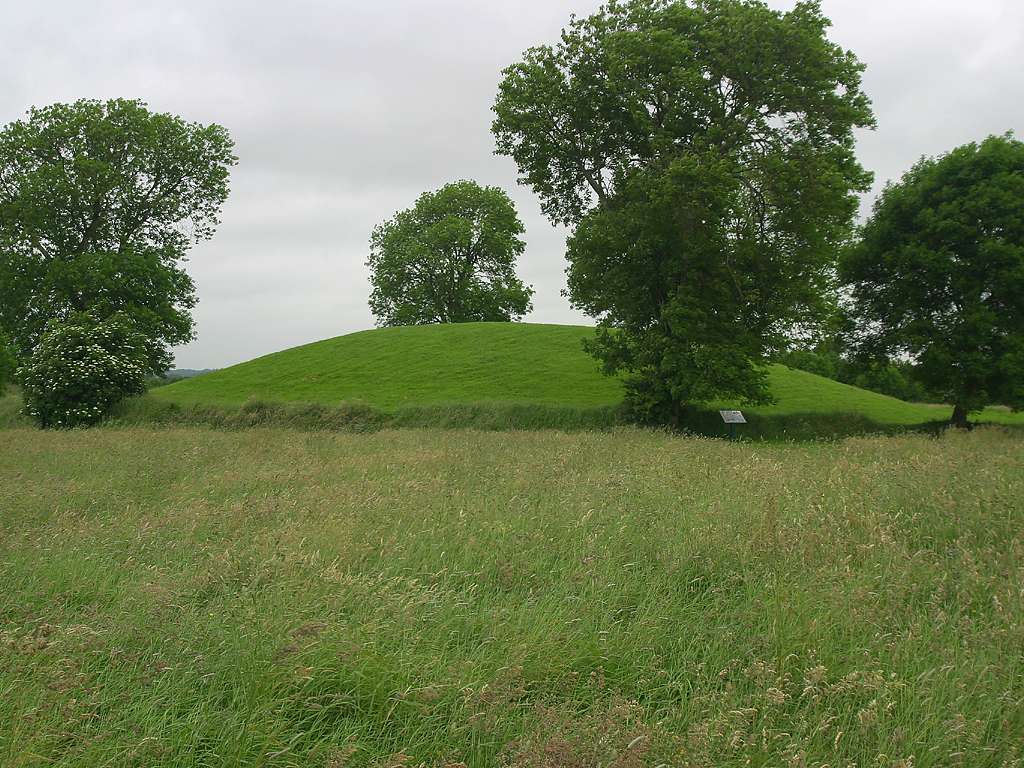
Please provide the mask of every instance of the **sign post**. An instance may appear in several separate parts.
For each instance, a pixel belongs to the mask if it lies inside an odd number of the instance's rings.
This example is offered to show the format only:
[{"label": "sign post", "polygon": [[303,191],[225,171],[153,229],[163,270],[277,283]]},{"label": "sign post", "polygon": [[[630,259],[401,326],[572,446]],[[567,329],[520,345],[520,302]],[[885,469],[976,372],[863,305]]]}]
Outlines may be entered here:
[{"label": "sign post", "polygon": [[736,434],[736,424],[747,424],[746,420],[741,411],[737,410],[720,410],[720,415],[724,423],[729,426],[729,439],[734,441]]}]

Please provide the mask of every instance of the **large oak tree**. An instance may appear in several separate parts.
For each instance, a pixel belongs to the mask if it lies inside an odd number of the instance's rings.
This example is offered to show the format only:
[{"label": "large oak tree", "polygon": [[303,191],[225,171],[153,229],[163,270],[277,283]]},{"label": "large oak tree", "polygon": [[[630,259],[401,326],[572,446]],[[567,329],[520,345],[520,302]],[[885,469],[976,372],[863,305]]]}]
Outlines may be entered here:
[{"label": "large oak tree", "polygon": [[1024,407],[1024,144],[1007,135],[959,147],[943,157],[920,160],[898,183],[888,185],[880,196],[857,244],[843,256],[840,275],[851,291],[858,332],[856,342],[865,357],[904,357],[915,362],[915,374],[932,391],[942,394],[954,406],[952,423],[965,427],[969,413],[992,403]]},{"label": "large oak tree", "polygon": [[153,373],[162,373],[172,361],[168,348],[193,338],[191,310],[196,302],[194,284],[181,266],[192,243],[212,236],[228,191],[229,169],[236,161],[228,131],[217,125],[202,126],[171,115],[152,112],[140,101],[117,99],[105,102],[85,100],[30,110],[27,120],[13,122],[0,130],[0,332],[6,332],[22,360],[27,359],[51,321],[59,322],[82,311],[100,320],[119,312],[130,319],[146,340],[146,367]]},{"label": "large oak tree", "polygon": [[685,405],[730,396],[754,402],[770,400],[764,365],[793,325],[814,320],[829,282],[836,246],[849,235],[859,192],[871,181],[854,156],[854,128],[873,125],[870,106],[860,87],[862,64],[826,38],[827,22],[816,2],[801,2],[787,14],[747,0],[630,0],[610,3],[592,17],[573,20],[556,45],[535,47],[505,71],[494,108],[498,152],[512,156],[551,220],[575,227],[568,244],[568,289],[573,304],[599,320],[598,337],[589,347],[610,373],[625,374],[628,399],[639,416],[679,423]]}]

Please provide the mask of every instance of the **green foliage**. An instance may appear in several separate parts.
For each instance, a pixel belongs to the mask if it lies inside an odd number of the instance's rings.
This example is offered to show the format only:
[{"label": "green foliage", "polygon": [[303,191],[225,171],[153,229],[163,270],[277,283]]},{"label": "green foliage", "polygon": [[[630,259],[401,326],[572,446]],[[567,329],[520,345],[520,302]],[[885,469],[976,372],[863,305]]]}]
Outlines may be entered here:
[{"label": "green foliage", "polygon": [[[272,428],[317,432],[367,433],[393,429],[465,429],[489,431],[555,430],[570,433],[585,431],[607,431],[631,425],[631,415],[621,406],[582,406],[479,402],[408,406],[386,411],[364,403],[323,404],[250,400],[241,405],[181,404],[145,395],[127,399],[113,409],[104,424],[112,428],[149,426],[204,427],[225,430]],[[736,440],[783,442],[832,440],[852,436],[922,432],[934,435],[949,425],[934,411],[925,411],[914,424],[877,420],[870,411],[859,411],[855,408],[847,411],[783,410],[745,411],[747,422],[734,436]],[[688,435],[721,438],[730,436],[718,410],[692,407],[685,410],[681,426]],[[4,404],[0,401],[0,427],[19,424],[14,406],[7,406],[12,418],[5,420]],[[1003,418],[1013,426],[1024,426],[1024,420]]]},{"label": "green foliage", "polygon": [[884,360],[863,359],[855,356],[843,357],[835,349],[825,348],[804,349],[799,348],[790,350],[776,358],[778,362],[791,368],[808,372],[902,400],[910,402],[930,402],[934,399],[917,379],[915,368],[910,362],[895,363]]},{"label": "green foliage", "polygon": [[17,364],[13,348],[7,341],[1,332],[0,335],[0,397],[2,397],[8,385],[12,380]]},{"label": "green foliage", "polygon": [[27,362],[17,371],[25,403],[25,411],[42,427],[66,428],[93,425],[102,420],[113,406],[129,395],[139,394],[145,390],[146,340],[126,315],[116,314],[99,322],[85,313],[75,313],[62,322],[51,321]]},{"label": "green foliage", "polygon": [[1006,135],[959,147],[943,157],[921,160],[898,183],[888,185],[876,203],[859,242],[843,257],[841,277],[851,288],[860,333],[857,342],[862,353],[871,356],[908,355],[915,361],[915,373],[926,387],[955,405],[954,421],[964,424],[967,414],[993,402],[1018,407],[1024,405],[1024,204],[1024,144]]},{"label": "green foliage", "polygon": [[880,362],[871,361],[862,364],[858,362],[846,363],[842,372],[846,377],[841,379],[858,387],[891,396],[905,401],[922,402],[930,400],[929,394],[915,376],[915,369],[909,364],[896,364],[884,361]]},{"label": "green foliage", "polygon": [[[380,329],[360,332],[297,347],[152,390],[151,399],[185,408],[238,407],[252,399],[273,403],[313,403],[330,408],[346,402],[362,402],[387,413],[394,425],[441,425],[575,428],[578,423],[605,426],[620,422],[623,387],[617,378],[603,376],[594,360],[583,351],[581,341],[594,338],[593,328],[515,323],[470,323]],[[743,409],[748,417],[763,417],[764,421],[750,435],[831,435],[848,415],[878,429],[896,425],[915,425],[942,419],[945,411],[932,406],[907,403],[777,364],[765,369],[775,404]],[[712,419],[686,409],[680,426],[708,434],[722,434],[721,421],[715,409],[740,405],[736,400],[711,402]],[[984,413],[984,420],[1024,423],[1024,416],[993,409]],[[813,422],[813,428],[794,427],[794,422]],[[537,411],[523,406],[543,406]]]},{"label": "green foliage", "polygon": [[[470,429],[493,431],[511,431],[549,429],[565,431],[605,430],[626,424],[625,414],[616,406],[562,406],[531,403],[460,403],[404,406],[389,411],[360,402],[326,405],[317,403],[277,402],[251,399],[240,405],[210,405],[195,403],[180,404],[161,398],[143,396],[129,399],[113,410],[107,422],[111,426],[171,425],[180,426],[207,426],[219,429],[244,429],[256,427],[273,427],[312,431],[367,432],[398,428]],[[0,410],[0,426],[5,424]]]},{"label": "green foliage", "polygon": [[839,380],[839,371],[841,364],[841,360],[838,355],[832,352],[812,349],[792,349],[778,357],[778,362],[788,367],[804,371],[830,379]]},{"label": "green foliage", "polygon": [[212,237],[228,190],[228,170],[236,161],[231,140],[223,127],[190,124],[175,116],[150,112],[142,102],[117,99],[105,102],[85,100],[30,110],[27,120],[13,122],[0,131],[0,329],[5,330],[22,356],[30,355],[50,320],[60,320],[82,310],[101,318],[120,311],[128,315],[147,341],[147,370],[159,375],[170,365],[168,346],[191,340],[194,331],[190,312],[196,301],[193,282],[180,266],[192,242]]},{"label": "green foliage", "polygon": [[573,21],[557,46],[534,47],[505,71],[494,109],[498,152],[512,156],[551,220],[576,226],[569,242],[569,293],[574,305],[599,319],[600,332],[589,348],[611,373],[623,373],[630,402],[641,417],[678,422],[684,404],[725,397],[760,403],[770,398],[763,362],[782,345],[781,329],[810,320],[821,312],[835,245],[847,237],[857,203],[854,191],[867,189],[870,179],[853,154],[853,129],[873,124],[869,103],[860,90],[861,63],[825,38],[827,23],[816,2],[802,2],[786,14],[746,0],[711,0],[695,4],[662,0],[612,2],[590,18]]},{"label": "green foliage", "polygon": [[0,429],[5,429],[17,427],[31,427],[32,423],[24,413],[23,400],[20,393],[9,387],[5,392],[0,392]]},{"label": "green foliage", "polygon": [[532,289],[524,285],[515,274],[516,259],[522,255],[525,245],[520,236],[525,231],[509,196],[497,187],[482,187],[471,181],[460,181],[421,195],[414,205],[374,229],[368,262],[373,288],[369,305],[380,326],[518,320],[531,309]]},{"label": "green foliage", "polygon": [[374,434],[313,434],[284,429],[144,429],[0,431],[0,766],[194,768],[413,768],[603,768],[710,767],[1014,768],[1024,743],[1024,597],[1021,593],[1024,541],[1024,440],[1009,430],[855,439],[835,443],[744,445],[631,429],[592,433],[391,430]]}]

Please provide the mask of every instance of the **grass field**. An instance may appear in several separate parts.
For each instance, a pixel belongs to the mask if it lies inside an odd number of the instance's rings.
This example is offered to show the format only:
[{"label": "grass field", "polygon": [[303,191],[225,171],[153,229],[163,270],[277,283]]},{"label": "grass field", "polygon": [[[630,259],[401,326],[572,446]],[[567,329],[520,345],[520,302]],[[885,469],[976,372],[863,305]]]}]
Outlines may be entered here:
[{"label": "grass field", "polygon": [[3,766],[364,766],[637,768],[641,766],[1020,767],[1024,750],[1024,440],[1000,427],[947,435],[857,438],[829,443],[742,445],[631,429],[594,433],[399,430],[360,435],[270,430],[132,429],[50,432],[21,428],[0,431],[0,760]]},{"label": "grass field", "polygon": [[[299,402],[329,405],[355,401],[386,411],[420,408],[435,410],[414,423],[438,423],[451,416],[435,409],[456,404],[496,404],[575,409],[563,422],[589,424],[602,420],[579,415],[579,409],[611,409],[623,399],[620,382],[601,374],[597,363],[582,350],[581,340],[593,332],[589,327],[498,323],[463,324],[380,329],[360,332],[290,349],[152,391],[154,401],[185,406],[239,406],[251,398],[267,402]],[[770,368],[771,387],[779,402],[770,406],[743,409],[762,421],[792,417],[853,416],[878,426],[909,425],[948,419],[950,407],[908,403],[782,366]],[[974,418],[983,421],[1024,424],[1024,415],[989,408]],[[544,417],[524,420],[527,426],[546,424]],[[712,407],[736,407],[737,403],[722,402]]]}]

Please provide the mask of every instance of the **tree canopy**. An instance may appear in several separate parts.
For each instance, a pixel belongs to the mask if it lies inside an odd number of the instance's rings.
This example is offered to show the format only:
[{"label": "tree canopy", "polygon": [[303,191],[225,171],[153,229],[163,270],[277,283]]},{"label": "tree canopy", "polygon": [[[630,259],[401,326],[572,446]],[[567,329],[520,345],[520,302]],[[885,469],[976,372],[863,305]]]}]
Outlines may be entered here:
[{"label": "tree canopy", "polygon": [[532,289],[524,285],[515,273],[515,262],[526,246],[520,236],[525,231],[509,196],[497,187],[483,187],[471,181],[460,181],[421,195],[413,207],[374,228],[369,259],[373,289],[369,303],[378,325],[387,326],[484,321],[516,321],[531,309]]},{"label": "tree canopy", "polygon": [[505,71],[494,108],[497,151],[513,157],[551,220],[575,227],[568,244],[568,290],[573,304],[599,320],[599,335],[591,350],[611,373],[626,373],[627,397],[639,415],[678,422],[683,405],[732,395],[756,402],[769,398],[763,362],[782,345],[786,328],[817,317],[834,266],[836,245],[849,235],[859,191],[867,189],[871,178],[855,159],[853,130],[874,124],[869,103],[859,86],[863,67],[852,54],[826,40],[827,20],[816,2],[800,2],[787,14],[747,0],[703,0],[693,3],[664,0],[614,0],[593,16],[573,20],[557,45],[533,47]]},{"label": "tree canopy", "polygon": [[193,322],[190,312],[196,302],[194,283],[180,266],[193,242],[212,237],[228,192],[229,169],[236,162],[230,137],[224,127],[189,123],[173,115],[151,112],[143,102],[119,99],[104,102],[87,100],[30,110],[26,120],[13,122],[0,130],[0,331],[7,333],[20,357],[26,360],[50,321],[60,321],[82,311],[100,319],[121,311],[147,340],[146,369],[161,374],[172,361],[167,347],[193,339]]},{"label": "tree canopy", "polygon": [[840,276],[851,291],[858,332],[856,341],[862,353],[869,356],[905,356],[916,362],[915,373],[931,390],[942,394],[954,406],[953,423],[965,425],[968,413],[993,402],[1019,407],[1024,404],[1024,143],[1008,135],[962,146],[939,158],[922,159],[897,183],[888,185],[878,199],[857,243],[843,257]]}]

